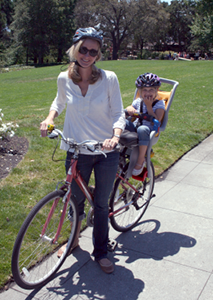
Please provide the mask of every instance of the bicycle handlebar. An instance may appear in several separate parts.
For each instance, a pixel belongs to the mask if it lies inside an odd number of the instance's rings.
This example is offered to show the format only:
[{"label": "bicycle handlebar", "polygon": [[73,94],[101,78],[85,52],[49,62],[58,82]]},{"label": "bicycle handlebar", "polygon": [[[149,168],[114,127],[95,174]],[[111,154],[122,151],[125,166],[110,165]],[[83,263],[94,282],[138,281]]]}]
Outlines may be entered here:
[{"label": "bicycle handlebar", "polygon": [[[92,152],[97,152],[101,153],[106,156],[102,149],[103,147],[103,142],[99,142],[94,140],[86,140],[82,142],[78,143],[76,142],[72,139],[68,138],[65,137],[61,130],[57,129],[54,125],[50,124],[48,126],[48,136],[51,140],[52,139],[58,138],[58,135],[60,135],[62,140],[67,144],[71,147],[70,148],[77,150],[77,149],[84,148]],[[117,145],[114,150],[120,150],[120,146]]]},{"label": "bicycle handlebar", "polygon": [[[141,114],[137,112],[132,115],[132,117],[134,117],[139,118],[141,121],[144,120],[148,121],[154,124],[153,129],[154,131],[159,132],[160,127],[161,123],[157,119],[152,116],[148,114]],[[124,110],[126,117],[130,116],[130,115],[126,109]]]}]

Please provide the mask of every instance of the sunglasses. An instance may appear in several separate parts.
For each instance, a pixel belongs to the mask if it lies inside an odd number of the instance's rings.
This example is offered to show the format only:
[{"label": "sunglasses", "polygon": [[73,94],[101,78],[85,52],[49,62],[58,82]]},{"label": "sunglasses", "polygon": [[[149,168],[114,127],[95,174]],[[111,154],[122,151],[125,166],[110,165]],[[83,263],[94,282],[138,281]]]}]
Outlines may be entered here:
[{"label": "sunglasses", "polygon": [[89,50],[88,48],[83,46],[84,47],[80,47],[79,52],[79,53],[83,54],[87,54],[88,51],[90,53],[88,54],[92,57],[93,57],[97,56],[98,52],[98,50],[92,49]]}]

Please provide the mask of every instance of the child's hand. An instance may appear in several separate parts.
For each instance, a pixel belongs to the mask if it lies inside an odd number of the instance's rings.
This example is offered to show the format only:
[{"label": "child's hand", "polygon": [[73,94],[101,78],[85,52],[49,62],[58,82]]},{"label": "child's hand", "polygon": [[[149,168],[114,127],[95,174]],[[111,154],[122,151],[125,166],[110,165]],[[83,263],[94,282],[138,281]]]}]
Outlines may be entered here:
[{"label": "child's hand", "polygon": [[154,100],[152,96],[147,96],[143,98],[143,100],[144,102],[147,107],[148,109],[148,107],[152,107],[153,100]]},{"label": "child's hand", "polygon": [[131,116],[138,111],[132,106],[130,106],[126,108],[127,111],[130,116]]}]

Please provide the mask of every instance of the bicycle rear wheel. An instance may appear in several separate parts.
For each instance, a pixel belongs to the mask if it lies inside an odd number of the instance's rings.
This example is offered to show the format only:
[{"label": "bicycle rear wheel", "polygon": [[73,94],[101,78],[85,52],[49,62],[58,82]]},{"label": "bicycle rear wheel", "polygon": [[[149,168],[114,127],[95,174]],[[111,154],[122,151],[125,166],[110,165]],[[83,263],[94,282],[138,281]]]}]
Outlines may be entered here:
[{"label": "bicycle rear wheel", "polygon": [[[110,208],[111,218],[110,216],[111,223],[114,229],[121,232],[125,232],[129,230],[135,226],[144,214],[148,206],[153,192],[154,186],[154,167],[151,161],[151,174],[150,178],[146,177],[143,181],[139,181],[130,177],[129,182],[135,189],[131,188],[122,178],[118,177],[114,185],[113,191],[111,195],[110,202]],[[128,166],[127,164],[126,169],[127,171]],[[144,168],[144,172],[147,170]]]},{"label": "bicycle rear wheel", "polygon": [[[78,221],[78,207],[75,199],[70,200],[67,205],[62,201],[65,195],[65,191],[59,190],[49,194],[39,201],[26,218],[18,234],[14,245],[12,257],[12,271],[14,279],[19,286],[25,289],[33,289],[41,287],[49,281],[62,265],[72,246],[76,233]],[[62,256],[58,259],[57,252],[59,245],[68,241],[66,249]],[[44,234],[42,233],[43,228],[51,209],[54,205],[55,208],[50,219]],[[69,219],[68,218],[68,212],[71,205],[73,213],[72,227]],[[60,234],[56,243],[53,243],[60,222],[61,226]],[[60,220],[63,210],[65,214],[65,218],[63,224]]]}]

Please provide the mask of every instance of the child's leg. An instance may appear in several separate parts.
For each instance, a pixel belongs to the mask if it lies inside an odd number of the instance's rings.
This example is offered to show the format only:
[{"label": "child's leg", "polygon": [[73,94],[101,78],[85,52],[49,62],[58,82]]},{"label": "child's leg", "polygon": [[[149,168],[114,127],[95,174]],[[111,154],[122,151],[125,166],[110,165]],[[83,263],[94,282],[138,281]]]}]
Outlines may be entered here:
[{"label": "child's leg", "polygon": [[126,125],[125,129],[131,132],[136,132],[136,129],[134,125],[130,120],[126,119]]},{"label": "child's leg", "polygon": [[147,146],[142,146],[144,145],[140,146],[139,147],[139,154],[136,166],[134,168],[137,170],[141,169],[142,166],[145,160],[145,156],[147,148]]},{"label": "child's leg", "polygon": [[145,162],[145,157],[147,149],[150,139],[150,130],[148,126],[142,125],[137,128],[137,130],[139,141],[139,154],[137,164],[135,167],[136,170],[138,170],[142,167],[144,160]]}]

